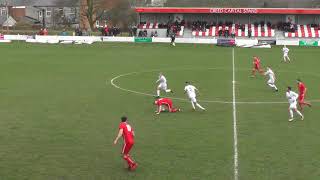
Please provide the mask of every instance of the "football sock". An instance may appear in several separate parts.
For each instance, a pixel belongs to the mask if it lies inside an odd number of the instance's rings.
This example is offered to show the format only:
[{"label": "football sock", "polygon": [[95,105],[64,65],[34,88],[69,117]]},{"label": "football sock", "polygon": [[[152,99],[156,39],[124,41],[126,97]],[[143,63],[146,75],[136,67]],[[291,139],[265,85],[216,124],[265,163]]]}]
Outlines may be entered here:
[{"label": "football sock", "polygon": [[191,102],[193,109],[195,109],[195,106],[193,102]]},{"label": "football sock", "polygon": [[196,106],[203,110],[205,110],[205,108],[203,108],[200,104],[196,103]]},{"label": "football sock", "polygon": [[160,90],[157,90],[157,96],[160,96]]},{"label": "football sock", "polygon": [[302,113],[298,110],[296,110],[297,114],[301,117],[303,117]]},{"label": "football sock", "polygon": [[290,108],[289,112],[291,120],[293,117],[293,112]]},{"label": "football sock", "polygon": [[172,89],[169,89],[165,90],[167,93],[172,91],[170,90]]},{"label": "football sock", "polygon": [[287,57],[288,61],[290,61],[290,59],[291,58]]},{"label": "football sock", "polygon": [[129,155],[125,155],[124,154],[123,159],[127,161],[128,165],[131,167],[134,163],[134,162],[130,157]]}]

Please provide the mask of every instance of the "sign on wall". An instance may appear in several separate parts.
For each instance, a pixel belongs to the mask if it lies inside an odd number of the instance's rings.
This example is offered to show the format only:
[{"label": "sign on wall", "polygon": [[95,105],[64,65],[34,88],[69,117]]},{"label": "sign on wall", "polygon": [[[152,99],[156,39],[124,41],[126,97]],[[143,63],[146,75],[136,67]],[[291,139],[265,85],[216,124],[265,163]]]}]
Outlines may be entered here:
[{"label": "sign on wall", "polygon": [[299,46],[318,46],[318,41],[299,41]]},{"label": "sign on wall", "polygon": [[135,37],[134,42],[147,43],[151,43],[152,42],[152,38],[148,37]]}]

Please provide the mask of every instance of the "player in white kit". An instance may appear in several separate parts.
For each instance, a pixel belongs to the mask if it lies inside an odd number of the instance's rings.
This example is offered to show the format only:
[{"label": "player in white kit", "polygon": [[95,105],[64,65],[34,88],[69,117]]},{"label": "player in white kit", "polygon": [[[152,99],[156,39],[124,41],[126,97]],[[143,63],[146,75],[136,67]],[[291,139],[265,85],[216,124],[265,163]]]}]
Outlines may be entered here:
[{"label": "player in white kit", "polygon": [[288,55],[289,51],[289,50],[286,46],[285,44],[282,50],[283,52],[283,58],[284,62],[288,62],[286,61],[290,62],[290,59]]},{"label": "player in white kit", "polygon": [[195,110],[195,106],[199,107],[201,110],[205,110],[205,108],[203,108],[198,102],[197,104],[196,96],[196,92],[200,92],[199,91],[196,87],[192,85],[188,82],[186,82],[186,85],[184,89],[185,93],[187,93],[189,99],[190,99],[193,109]]},{"label": "player in white kit", "polygon": [[264,74],[264,75],[269,77],[268,82],[267,80],[267,84],[277,92],[278,90],[278,89],[275,84],[275,79],[276,81],[275,75],[271,68],[270,68],[268,65],[267,70]]},{"label": "player in white kit", "polygon": [[167,81],[165,77],[161,72],[159,75],[159,79],[155,82],[158,83],[159,83],[157,87],[157,91],[156,94],[157,92],[157,97],[160,97],[160,91],[162,90],[166,92],[173,92],[172,90],[167,88]]},{"label": "player in white kit", "polygon": [[293,111],[295,111],[301,118],[302,121],[304,118],[304,117],[301,112],[297,109],[297,102],[298,94],[292,91],[290,86],[289,88],[288,86],[288,89],[286,93],[286,98],[288,99],[289,105],[289,109],[288,107],[289,113],[289,120],[290,122],[293,121]]}]

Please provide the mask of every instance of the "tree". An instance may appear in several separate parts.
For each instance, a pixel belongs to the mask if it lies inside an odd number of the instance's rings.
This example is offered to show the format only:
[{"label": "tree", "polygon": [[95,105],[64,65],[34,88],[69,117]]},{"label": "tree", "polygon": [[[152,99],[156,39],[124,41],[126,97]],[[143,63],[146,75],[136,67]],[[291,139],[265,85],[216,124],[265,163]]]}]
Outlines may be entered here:
[{"label": "tree", "polygon": [[82,20],[86,20],[88,23],[91,30],[95,29],[94,28],[95,22],[102,16],[104,12],[109,10],[113,8],[118,2],[118,0],[81,0],[81,15],[83,16]]},{"label": "tree", "polygon": [[108,11],[106,13],[107,20],[113,24],[119,26],[123,28],[127,28],[129,24],[130,25],[137,23],[136,20],[136,14],[132,8],[131,9],[130,2],[127,0],[118,0],[118,3],[112,8]]}]

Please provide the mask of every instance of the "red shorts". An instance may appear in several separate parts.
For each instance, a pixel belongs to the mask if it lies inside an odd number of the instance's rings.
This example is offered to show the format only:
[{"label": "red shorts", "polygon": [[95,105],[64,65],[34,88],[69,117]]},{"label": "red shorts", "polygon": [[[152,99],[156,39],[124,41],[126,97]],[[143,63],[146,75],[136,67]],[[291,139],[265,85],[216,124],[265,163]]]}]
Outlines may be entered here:
[{"label": "red shorts", "polygon": [[122,154],[128,154],[133,146],[135,144],[133,143],[125,143],[123,146],[122,150]]},{"label": "red shorts", "polygon": [[254,68],[256,70],[260,70],[260,65],[255,65]]},{"label": "red shorts", "polygon": [[299,103],[304,102],[305,96],[305,94],[299,94],[298,101],[299,99]]}]

